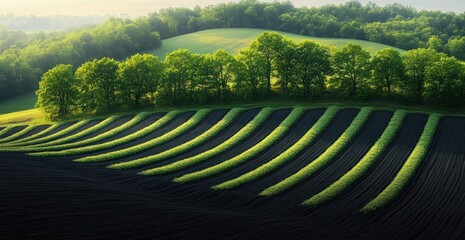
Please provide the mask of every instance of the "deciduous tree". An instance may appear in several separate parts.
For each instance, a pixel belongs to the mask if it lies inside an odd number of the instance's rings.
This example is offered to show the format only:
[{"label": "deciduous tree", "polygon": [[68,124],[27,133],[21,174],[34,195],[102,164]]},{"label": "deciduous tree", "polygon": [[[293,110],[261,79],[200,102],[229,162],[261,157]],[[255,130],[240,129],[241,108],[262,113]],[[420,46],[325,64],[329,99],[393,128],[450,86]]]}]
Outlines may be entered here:
[{"label": "deciduous tree", "polygon": [[142,97],[148,94],[156,93],[158,85],[163,74],[163,65],[156,56],[149,54],[136,54],[119,65],[118,74],[121,85],[120,90],[121,88],[124,98],[132,102],[134,106],[138,106]]},{"label": "deciduous tree", "polygon": [[109,112],[117,103],[117,95],[122,91],[118,88],[122,85],[118,83],[118,72],[119,62],[110,58],[104,58],[85,63],[78,68],[75,74],[76,78],[79,82],[80,90],[81,108],[86,112]]},{"label": "deciduous tree", "polygon": [[405,74],[405,70],[400,52],[397,51],[391,48],[387,48],[376,52],[372,59],[373,77],[376,86],[382,91],[387,90],[388,97],[391,97],[392,90],[394,86],[398,85],[403,78]]},{"label": "deciduous tree", "polygon": [[37,91],[38,99],[36,106],[40,108],[49,118],[61,117],[70,114],[75,107],[78,91],[77,92],[78,85],[73,73],[73,69],[72,65],[66,65],[60,64],[46,72],[43,76],[39,84],[39,90]]},{"label": "deciduous tree", "polygon": [[350,43],[342,48],[335,51],[333,55],[332,62],[334,70],[334,75],[332,79],[332,84],[339,92],[341,97],[355,99],[364,97],[362,93],[366,90],[368,81],[370,74],[370,54],[359,45]]}]

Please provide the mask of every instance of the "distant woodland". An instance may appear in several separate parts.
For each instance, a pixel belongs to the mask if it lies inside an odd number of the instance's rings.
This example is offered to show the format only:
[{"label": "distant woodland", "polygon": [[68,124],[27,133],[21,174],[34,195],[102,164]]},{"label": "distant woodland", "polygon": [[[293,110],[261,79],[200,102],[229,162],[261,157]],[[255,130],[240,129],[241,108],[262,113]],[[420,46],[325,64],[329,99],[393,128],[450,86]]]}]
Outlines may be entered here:
[{"label": "distant woodland", "polygon": [[[112,18],[99,25],[61,32],[27,34],[4,27],[0,29],[0,98],[7,98],[26,92],[37,90],[39,81],[45,72],[60,64],[70,64],[76,68],[86,62],[107,57],[121,61],[134,54],[160,46],[162,39],[206,29],[244,27],[270,29],[318,37],[349,38],[366,40],[385,44],[408,50],[414,50],[411,54],[425,52],[443,53],[443,57],[433,58],[433,62],[439,70],[445,70],[439,66],[446,63],[440,61],[446,58],[452,61],[465,60],[465,13],[457,13],[434,11],[420,11],[398,4],[389,5],[382,7],[371,3],[364,5],[354,0],[343,4],[309,8],[305,7],[297,8],[288,2],[263,3],[255,0],[246,0],[238,3],[221,4],[202,8],[170,8],[132,20]],[[441,79],[435,79],[435,84],[429,85],[425,80],[428,74],[423,66],[421,69],[406,70],[405,81],[417,81],[416,89],[440,88]],[[418,103],[427,102],[428,96],[417,92],[418,96],[405,96]],[[464,94],[463,86],[453,88],[458,89],[456,95]],[[456,101],[452,102],[438,101],[446,105],[457,105]],[[407,55],[401,58],[405,67],[408,62]],[[278,76],[277,69],[272,69],[273,78]],[[324,85],[324,89],[329,90],[336,85]],[[450,72],[453,79],[462,77]],[[462,62],[457,61],[456,67],[463,66]],[[454,80],[457,86],[463,81]],[[369,94],[364,94],[368,97],[377,98]],[[374,74],[372,68],[369,74]],[[270,68],[268,63],[267,72]]]}]

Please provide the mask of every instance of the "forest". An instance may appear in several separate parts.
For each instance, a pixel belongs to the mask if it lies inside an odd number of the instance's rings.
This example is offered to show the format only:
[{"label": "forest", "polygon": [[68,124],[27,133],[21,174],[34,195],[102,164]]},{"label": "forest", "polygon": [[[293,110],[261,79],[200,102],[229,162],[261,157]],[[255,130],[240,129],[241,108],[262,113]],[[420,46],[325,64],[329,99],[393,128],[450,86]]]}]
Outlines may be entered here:
[{"label": "forest", "polygon": [[[70,64],[77,67],[86,62],[107,57],[121,61],[131,55],[161,46],[161,40],[175,36],[206,29],[244,27],[269,29],[320,37],[361,39],[391,45],[405,50],[428,49],[454,57],[460,60],[465,59],[465,14],[435,11],[421,11],[398,4],[393,4],[382,7],[371,3],[364,5],[354,0],[340,5],[328,5],[320,7],[295,7],[289,2],[264,3],[254,0],[245,0],[237,3],[219,4],[202,8],[198,7],[193,9],[181,8],[169,8],[135,19],[124,19],[112,18],[100,25],[62,32],[45,33],[41,32],[30,34],[20,31],[11,30],[4,27],[0,28],[0,100],[37,90],[39,81],[44,73],[59,64]],[[423,82],[426,72],[417,73],[416,82]],[[417,84],[417,89],[432,88],[436,86]],[[420,93],[416,93],[416,101],[421,102]],[[453,106],[458,103],[446,103]],[[407,96],[410,100],[414,96]]]},{"label": "forest", "polygon": [[72,65],[59,65],[45,73],[40,83],[37,106],[42,108],[51,118],[64,116],[72,112],[103,113],[122,108],[131,109],[142,105],[159,104],[181,106],[185,105],[213,103],[225,103],[235,101],[251,101],[259,99],[296,99],[311,100],[325,98],[362,101],[367,100],[383,100],[400,99],[404,101],[452,107],[459,106],[464,103],[465,83],[465,65],[454,57],[450,57],[431,48],[416,49],[408,51],[402,56],[400,52],[389,48],[378,51],[373,56],[359,45],[350,43],[342,48],[332,48],[310,41],[303,41],[297,44],[276,32],[264,32],[246,48],[233,55],[221,49],[212,54],[197,54],[185,49],[179,49],[168,54],[162,62],[152,54],[137,54],[123,61],[119,61],[107,57],[84,63],[75,70]]}]

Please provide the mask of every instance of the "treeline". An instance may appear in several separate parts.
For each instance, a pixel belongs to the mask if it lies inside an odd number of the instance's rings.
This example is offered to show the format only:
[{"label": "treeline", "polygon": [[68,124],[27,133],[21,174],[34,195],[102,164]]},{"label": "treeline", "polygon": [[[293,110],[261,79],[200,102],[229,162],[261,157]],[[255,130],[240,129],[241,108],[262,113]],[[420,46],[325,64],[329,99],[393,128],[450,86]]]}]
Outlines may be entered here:
[{"label": "treeline", "polygon": [[38,105],[51,117],[59,117],[74,112],[94,113],[99,112],[107,112],[123,108],[127,109],[150,104],[180,105],[201,104],[215,102],[225,103],[236,100],[249,100],[277,98],[309,99],[333,98],[353,100],[388,100],[393,99],[422,104],[431,104],[452,107],[460,106],[465,103],[465,65],[454,57],[450,57],[431,48],[410,50],[402,56],[398,51],[389,48],[378,51],[373,56],[359,45],[349,44],[342,48],[330,48],[311,41],[296,43],[275,32],[265,32],[246,48],[233,55],[223,50],[219,50],[212,54],[195,54],[183,48],[168,54],[163,61],[150,54],[135,55],[122,62],[109,58],[103,58],[84,63],[74,72],[72,65],[59,65],[46,73],[42,78],[38,92]]},{"label": "treeline", "polygon": [[306,7],[296,8],[289,2],[275,2],[267,3],[254,0],[244,0],[239,2],[222,4],[201,8],[188,9],[184,8],[172,8],[162,10],[149,16],[152,25],[160,34],[164,38],[201,30],[215,28],[230,28],[239,27],[262,28],[318,37],[347,38],[362,39],[394,46],[406,50],[433,47],[438,51],[443,52],[461,59],[465,61],[465,13],[458,13],[435,11],[419,11],[411,7],[404,6],[400,4],[389,4],[383,7],[370,3],[364,5],[357,1],[351,1],[338,5],[327,5],[319,7]]},{"label": "treeline", "polygon": [[135,53],[155,48],[162,44],[158,33],[153,31],[147,18],[142,18],[135,20],[127,20],[113,18],[95,27],[81,29],[65,33],[38,33],[31,35],[27,35],[19,31],[11,31],[0,27],[0,100],[20,94],[37,90],[40,77],[48,70],[59,64],[66,64],[79,65],[88,60],[105,57],[123,59]]},{"label": "treeline", "polygon": [[205,29],[242,27],[263,28],[319,37],[354,38],[387,44],[404,49],[430,48],[465,61],[465,13],[457,13],[434,11],[420,11],[398,4],[392,4],[381,7],[371,3],[364,5],[356,1],[351,1],[343,4],[309,8],[305,7],[297,8],[289,2],[278,2],[266,3],[255,0],[244,0],[239,2],[214,5],[203,8],[170,8],[133,20],[112,18],[97,26],[74,30],[63,33],[38,33],[30,35],[23,32],[0,29],[0,100],[37,89],[38,81],[44,72],[59,64],[71,64],[76,66],[93,59],[108,57],[121,60],[133,54],[157,47],[161,44],[159,40]]}]

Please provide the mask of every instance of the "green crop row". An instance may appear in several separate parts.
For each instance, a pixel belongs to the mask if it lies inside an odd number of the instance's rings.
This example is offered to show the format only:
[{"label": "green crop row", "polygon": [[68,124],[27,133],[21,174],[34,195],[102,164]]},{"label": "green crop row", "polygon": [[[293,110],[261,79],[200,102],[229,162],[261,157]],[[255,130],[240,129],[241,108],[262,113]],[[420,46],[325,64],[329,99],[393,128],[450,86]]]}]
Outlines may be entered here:
[{"label": "green crop row", "polygon": [[[82,154],[89,153],[110,148],[113,147],[130,142],[137,139],[141,138],[162,127],[167,123],[180,114],[180,111],[171,111],[165,115],[165,116],[146,127],[140,130],[126,136],[110,141],[98,144],[81,147],[74,148],[60,151],[50,152],[45,152],[31,153],[28,155],[35,156],[39,156],[43,157],[50,156],[66,156]],[[119,131],[123,131],[125,129],[119,129]],[[129,128],[129,125],[125,126]]]},{"label": "green crop row", "polygon": [[175,162],[168,165],[147,170],[141,172],[141,174],[148,175],[159,175],[166,174],[174,172],[179,171],[207,160],[224,152],[230,149],[235,146],[251,134],[267,120],[275,110],[272,108],[264,108],[248,123],[229,139],[217,146],[211,149],[194,156],[181,160]]},{"label": "green crop row", "polygon": [[402,125],[407,114],[405,111],[400,110],[395,112],[385,130],[378,140],[374,144],[365,155],[353,168],[343,175],[340,179],[333,183],[322,191],[313,196],[309,199],[303,202],[304,205],[316,206],[326,202],[340,195],[355,182],[363,176],[383,153],[388,147],[397,134]]},{"label": "green crop row", "polygon": [[281,138],[294,124],[303,114],[307,110],[303,107],[299,107],[292,110],[292,111],[282,123],[267,136],[261,141],[252,147],[248,149],[244,152],[232,158],[214,166],[195,172],[184,175],[173,180],[176,182],[189,182],[198,180],[212,176],[220,173],[239,165],[255,156],[271,146]]},{"label": "green crop row", "polygon": [[23,129],[7,137],[0,140],[0,144],[2,144],[10,142],[21,137],[25,135],[39,126],[35,125],[29,125]]},{"label": "green crop row", "polygon": [[88,128],[67,137],[48,142],[34,145],[30,146],[28,146],[22,151],[29,152],[35,152],[43,150],[47,150],[45,148],[50,146],[55,147],[61,144],[65,144],[86,136],[95,132],[107,126],[119,118],[121,117],[119,116],[112,116],[91,127]]},{"label": "green crop row", "polygon": [[187,142],[163,152],[158,153],[154,155],[141,158],[130,161],[113,164],[107,167],[114,169],[128,169],[138,167],[166,159],[187,151],[207,141],[211,138],[217,135],[232,123],[234,119],[236,119],[243,110],[242,108],[234,108],[227,113],[223,118],[208,130],[191,140]]},{"label": "green crop row", "polygon": [[[33,150],[42,152],[36,154],[43,157],[48,156],[62,156],[67,155],[65,151],[56,151],[61,150],[79,147],[89,145],[96,142],[103,140],[116,135],[130,128],[139,123],[151,114],[150,113],[144,112],[139,114],[134,117],[129,121],[117,127],[105,132],[91,138],[71,143],[56,145],[54,146],[42,147],[39,149],[35,149]],[[49,152],[43,152],[47,150]]]},{"label": "green crop row", "polygon": [[334,158],[341,152],[345,149],[345,148],[359,132],[362,128],[368,119],[372,112],[372,108],[363,108],[352,122],[351,124],[344,132],[330,147],[317,158],[296,173],[292,175],[278,183],[266,189],[259,194],[265,196],[272,196],[280,193],[303,181],[321,169],[325,166]]},{"label": "green crop row", "polygon": [[337,114],[339,111],[339,107],[329,107],[325,112],[313,126],[294,144],[279,155],[270,161],[249,172],[242,175],[234,179],[225,182],[220,184],[213,187],[215,189],[230,189],[255,180],[275,170],[280,166],[294,158],[297,154],[303,150],[313,142],[327,127]]},{"label": "green crop row", "polygon": [[25,142],[20,143],[13,146],[8,146],[10,147],[6,149],[6,151],[11,152],[21,152],[25,151],[20,147],[22,147],[26,145],[34,145],[51,141],[59,138],[80,128],[84,126],[90,122],[92,120],[88,119],[87,120],[83,120],[72,125],[60,131],[45,137],[40,138]]},{"label": "green crop row", "polygon": [[0,137],[5,134],[7,133],[12,129],[14,128],[10,126],[7,127],[3,128],[5,129],[0,130]]},{"label": "green crop row", "polygon": [[211,111],[210,109],[204,109],[197,111],[195,115],[186,122],[173,130],[159,137],[150,140],[140,144],[123,149],[97,155],[84,157],[74,161],[81,162],[102,162],[111,160],[116,159],[127,156],[152,148],[167,142],[179,136],[200,123]]},{"label": "green crop row", "polygon": [[37,139],[27,142],[16,145],[5,145],[4,149],[1,149],[5,152],[26,152],[31,151],[34,149],[33,148],[29,146],[31,145],[23,146],[23,144],[34,144],[31,146],[34,146],[45,142],[49,140],[53,140],[72,132],[84,126],[90,122],[92,120],[85,120],[78,122],[67,128],[53,134],[46,137],[41,138]]},{"label": "green crop row", "polygon": [[363,212],[369,212],[374,211],[384,206],[390,202],[398,196],[413,176],[420,165],[423,159],[426,155],[436,132],[442,115],[436,114],[432,114],[429,118],[420,137],[420,138],[412,152],[398,173],[390,184],[376,197],[367,204],[360,210]]},{"label": "green crop row", "polygon": [[55,124],[50,126],[42,131],[39,132],[34,134],[27,137],[22,138],[8,143],[8,146],[14,146],[22,144],[22,143],[36,139],[49,133],[59,127],[63,125],[65,123],[60,123],[62,124]]}]

